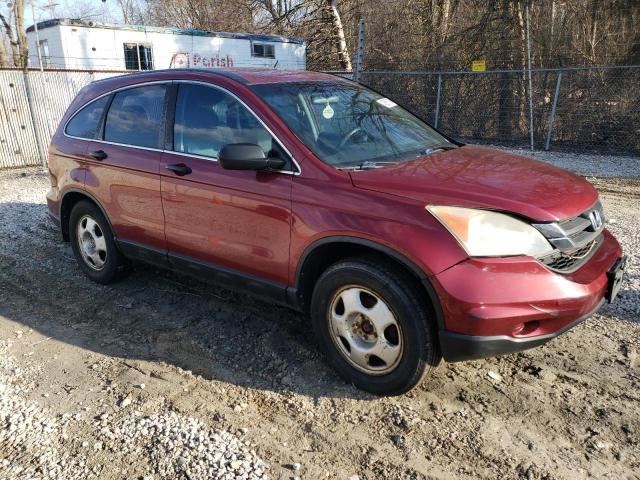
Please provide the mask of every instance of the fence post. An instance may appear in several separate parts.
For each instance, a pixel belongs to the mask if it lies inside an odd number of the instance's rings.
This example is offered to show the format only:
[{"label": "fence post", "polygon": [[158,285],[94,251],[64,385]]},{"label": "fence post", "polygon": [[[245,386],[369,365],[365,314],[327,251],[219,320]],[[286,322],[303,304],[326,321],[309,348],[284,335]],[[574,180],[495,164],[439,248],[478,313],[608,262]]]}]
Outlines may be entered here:
[{"label": "fence post", "polygon": [[353,75],[353,80],[359,83],[361,78],[362,64],[363,63],[365,26],[363,18],[360,18],[358,25],[358,35],[356,52],[355,59],[355,63]]},{"label": "fence post", "polygon": [[554,125],[556,112],[560,89],[562,76],[562,72],[559,72],[558,74],[554,96],[552,107],[549,119],[549,122],[547,136],[545,144],[545,151],[549,151]]},{"label": "fence post", "polygon": [[440,115],[441,90],[442,80],[442,75],[440,72],[438,75],[437,89],[434,122],[434,128],[438,128],[439,119]]},{"label": "fence post", "polygon": [[40,161],[45,169],[47,165],[47,159],[46,155],[43,151],[44,146],[40,137],[39,130],[37,124],[37,119],[34,106],[33,97],[28,70],[24,70],[23,73],[24,80],[29,112],[38,153]]}]

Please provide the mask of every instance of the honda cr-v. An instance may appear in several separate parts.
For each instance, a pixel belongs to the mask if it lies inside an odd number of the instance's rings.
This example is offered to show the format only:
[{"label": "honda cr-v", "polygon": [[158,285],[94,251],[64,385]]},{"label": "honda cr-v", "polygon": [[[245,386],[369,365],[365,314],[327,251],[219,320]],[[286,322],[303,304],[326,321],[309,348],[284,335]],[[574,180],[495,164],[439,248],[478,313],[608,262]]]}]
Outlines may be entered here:
[{"label": "honda cr-v", "polygon": [[228,288],[243,289],[308,314],[309,323],[329,361],[342,376],[359,387],[380,394],[397,394],[412,388],[443,359],[451,362],[515,352],[542,344],[579,323],[617,295],[625,265],[620,245],[607,230],[598,193],[585,179],[549,165],[498,151],[459,143],[437,131],[389,99],[351,81],[320,73],[240,69],[236,70],[170,70],[127,75],[94,82],[81,90],[62,120],[49,149],[51,188],[47,198],[50,215],[58,222],[84,273],[95,282],[110,283],[129,270],[130,260],[139,260],[212,280]]}]

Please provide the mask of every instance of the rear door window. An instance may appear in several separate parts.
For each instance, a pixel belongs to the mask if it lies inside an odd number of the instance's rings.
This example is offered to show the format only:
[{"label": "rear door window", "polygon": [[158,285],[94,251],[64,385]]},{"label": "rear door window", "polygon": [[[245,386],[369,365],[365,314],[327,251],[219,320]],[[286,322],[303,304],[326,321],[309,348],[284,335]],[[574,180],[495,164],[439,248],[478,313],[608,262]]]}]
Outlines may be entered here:
[{"label": "rear door window", "polygon": [[65,130],[67,135],[88,139],[94,139],[98,129],[101,117],[109,97],[108,95],[92,102],[77,112],[67,125]]},{"label": "rear door window", "polygon": [[104,140],[115,143],[152,148],[161,148],[163,137],[163,113],[167,86],[163,84],[137,87],[121,91],[116,93],[107,115],[105,127]]}]

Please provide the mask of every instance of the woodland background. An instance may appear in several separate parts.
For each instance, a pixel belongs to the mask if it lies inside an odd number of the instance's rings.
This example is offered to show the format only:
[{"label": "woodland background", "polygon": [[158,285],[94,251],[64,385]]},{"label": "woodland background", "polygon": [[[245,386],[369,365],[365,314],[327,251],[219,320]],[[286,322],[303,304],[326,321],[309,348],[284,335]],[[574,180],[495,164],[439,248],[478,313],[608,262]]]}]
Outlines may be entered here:
[{"label": "woodland background", "polygon": [[[307,67],[312,70],[352,71],[359,19],[366,23],[362,82],[393,98],[450,135],[493,143],[528,145],[531,132],[537,149],[543,147],[549,134],[555,148],[640,152],[640,0],[216,0],[63,0],[63,5],[42,6],[39,15],[89,19],[96,21],[226,31],[278,34],[305,38],[308,48]],[[0,66],[24,67],[27,56],[24,44],[25,0],[14,0],[10,7],[0,3]],[[526,71],[527,63],[526,13],[528,8],[531,46],[531,89]],[[469,73],[472,60],[485,59],[488,71],[484,74]],[[559,73],[562,73],[555,120],[550,119]],[[533,121],[528,117],[531,98]]]}]

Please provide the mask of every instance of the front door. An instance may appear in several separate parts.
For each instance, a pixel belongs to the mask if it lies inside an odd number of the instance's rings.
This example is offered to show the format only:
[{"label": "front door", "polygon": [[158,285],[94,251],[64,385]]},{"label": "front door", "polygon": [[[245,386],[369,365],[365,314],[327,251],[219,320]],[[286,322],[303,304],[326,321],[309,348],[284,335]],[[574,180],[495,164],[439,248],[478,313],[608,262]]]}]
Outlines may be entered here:
[{"label": "front door", "polygon": [[254,114],[233,96],[220,88],[194,83],[177,83],[172,149],[163,154],[161,165],[161,190],[165,219],[165,229],[170,261],[188,268],[213,267],[222,281],[252,280],[257,293],[261,293],[262,279],[281,292],[288,281],[288,270],[291,221],[291,199],[292,175],[282,172],[231,171],[223,169],[217,161],[217,155],[225,144],[236,143],[259,144],[268,155],[285,155],[280,146]]}]

